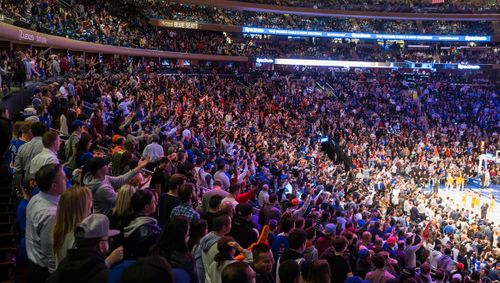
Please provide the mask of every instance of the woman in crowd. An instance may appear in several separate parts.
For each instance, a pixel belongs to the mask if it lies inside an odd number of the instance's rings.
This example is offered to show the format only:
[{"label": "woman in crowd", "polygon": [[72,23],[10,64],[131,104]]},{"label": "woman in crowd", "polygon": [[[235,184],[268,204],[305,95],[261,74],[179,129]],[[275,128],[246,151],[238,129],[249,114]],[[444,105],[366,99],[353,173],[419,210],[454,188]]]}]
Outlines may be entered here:
[{"label": "woman in crowd", "polygon": [[52,234],[53,246],[53,250],[57,263],[61,262],[66,256],[67,250],[72,248],[74,243],[74,231],[78,224],[89,215],[90,215],[92,206],[92,193],[87,187],[75,186],[65,191],[62,195],[61,195],[56,216],[56,221],[54,225]]},{"label": "woman in crowd", "polygon": [[167,227],[165,227],[165,231],[169,231],[169,233],[163,233],[155,249],[155,252],[166,258],[173,268],[182,270],[189,275],[190,281],[192,283],[198,283],[198,278],[196,266],[194,258],[188,248],[187,240],[189,236],[190,225],[186,217],[182,216],[178,216],[168,223]]},{"label": "woman in crowd", "polygon": [[154,194],[149,190],[138,190],[133,195],[130,201],[131,214],[129,220],[123,226],[123,244],[125,252],[123,256],[127,259],[137,259],[145,256],[149,254],[150,250],[158,241],[160,237],[161,230],[157,223],[157,220],[151,216],[156,210],[157,200]]},{"label": "woman in crowd", "polygon": [[129,215],[131,213],[131,200],[136,191],[136,187],[126,184],[121,187],[118,191],[115,207],[112,210],[111,214],[109,218],[110,222],[110,228],[122,231]]},{"label": "woman in crowd", "polygon": [[220,239],[217,243],[218,254],[215,257],[213,262],[211,263],[207,272],[209,276],[208,275],[207,282],[210,283],[222,283],[221,274],[224,268],[231,263],[235,262],[235,251],[243,255],[246,261],[251,263],[253,259],[251,252],[243,248],[231,237],[227,236]]}]

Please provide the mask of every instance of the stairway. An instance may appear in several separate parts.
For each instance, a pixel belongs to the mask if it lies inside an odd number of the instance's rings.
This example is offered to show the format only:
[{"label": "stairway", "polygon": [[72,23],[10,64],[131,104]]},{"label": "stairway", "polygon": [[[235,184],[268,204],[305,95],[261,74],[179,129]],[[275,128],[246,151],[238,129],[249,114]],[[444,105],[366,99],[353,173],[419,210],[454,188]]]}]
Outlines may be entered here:
[{"label": "stairway", "polygon": [[10,176],[3,176],[0,179],[0,282],[13,282],[16,277],[17,269],[16,263],[17,249],[19,242],[17,220],[15,214],[17,201],[15,192],[12,189],[10,182]]}]

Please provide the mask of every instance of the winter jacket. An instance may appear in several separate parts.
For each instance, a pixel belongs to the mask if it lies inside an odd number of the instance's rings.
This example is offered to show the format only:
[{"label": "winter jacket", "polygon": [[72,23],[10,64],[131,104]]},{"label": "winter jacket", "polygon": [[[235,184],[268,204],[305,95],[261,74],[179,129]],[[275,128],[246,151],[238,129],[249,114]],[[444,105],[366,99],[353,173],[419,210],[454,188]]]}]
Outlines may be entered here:
[{"label": "winter jacket", "polygon": [[158,242],[161,233],[161,229],[154,218],[147,216],[138,216],[129,223],[123,230],[123,236],[124,258],[131,260],[147,256],[151,248]]}]

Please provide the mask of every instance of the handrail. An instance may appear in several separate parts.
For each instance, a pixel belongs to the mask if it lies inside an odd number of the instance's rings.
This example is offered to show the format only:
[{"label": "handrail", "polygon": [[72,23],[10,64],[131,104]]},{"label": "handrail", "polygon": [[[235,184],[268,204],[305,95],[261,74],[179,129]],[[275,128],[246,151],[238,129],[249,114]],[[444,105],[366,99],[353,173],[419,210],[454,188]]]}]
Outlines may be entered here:
[{"label": "handrail", "polygon": [[496,21],[500,20],[500,14],[477,14],[435,13],[430,14],[420,13],[385,12],[359,11],[334,10],[330,9],[318,9],[302,7],[292,7],[253,3],[249,3],[236,1],[220,0],[213,0],[209,1],[201,0],[170,0],[173,2],[217,7],[238,10],[258,12],[266,12],[282,14],[292,14],[306,16],[335,17],[370,19],[416,20],[444,20],[451,21],[455,20],[464,21]]},{"label": "handrail", "polygon": [[233,56],[187,53],[175,52],[147,49],[131,48],[100,44],[81,41],[66,38],[42,33],[19,27],[4,22],[0,22],[0,39],[15,42],[40,46],[45,46],[55,48],[94,53],[111,54],[142,57],[154,57],[178,59],[216,61],[243,62],[248,62],[248,57],[244,56]]}]

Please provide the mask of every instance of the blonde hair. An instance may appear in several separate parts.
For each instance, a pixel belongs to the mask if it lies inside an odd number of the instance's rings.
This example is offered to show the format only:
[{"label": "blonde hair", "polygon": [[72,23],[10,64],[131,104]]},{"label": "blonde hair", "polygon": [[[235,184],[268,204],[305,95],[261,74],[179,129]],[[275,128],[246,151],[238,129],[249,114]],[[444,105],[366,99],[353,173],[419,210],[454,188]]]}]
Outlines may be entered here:
[{"label": "blonde hair", "polygon": [[123,185],[122,185],[118,192],[116,200],[115,208],[113,208],[112,212],[117,214],[115,215],[122,216],[129,210],[130,206],[131,199],[133,195],[136,191],[136,189],[134,186],[127,184]]},{"label": "blonde hair", "polygon": [[53,247],[53,253],[58,258],[63,247],[65,239],[68,233],[73,233],[79,223],[89,215],[92,202],[92,191],[86,187],[80,186],[73,186],[62,194],[59,201],[56,216],[56,221],[52,231]]}]

